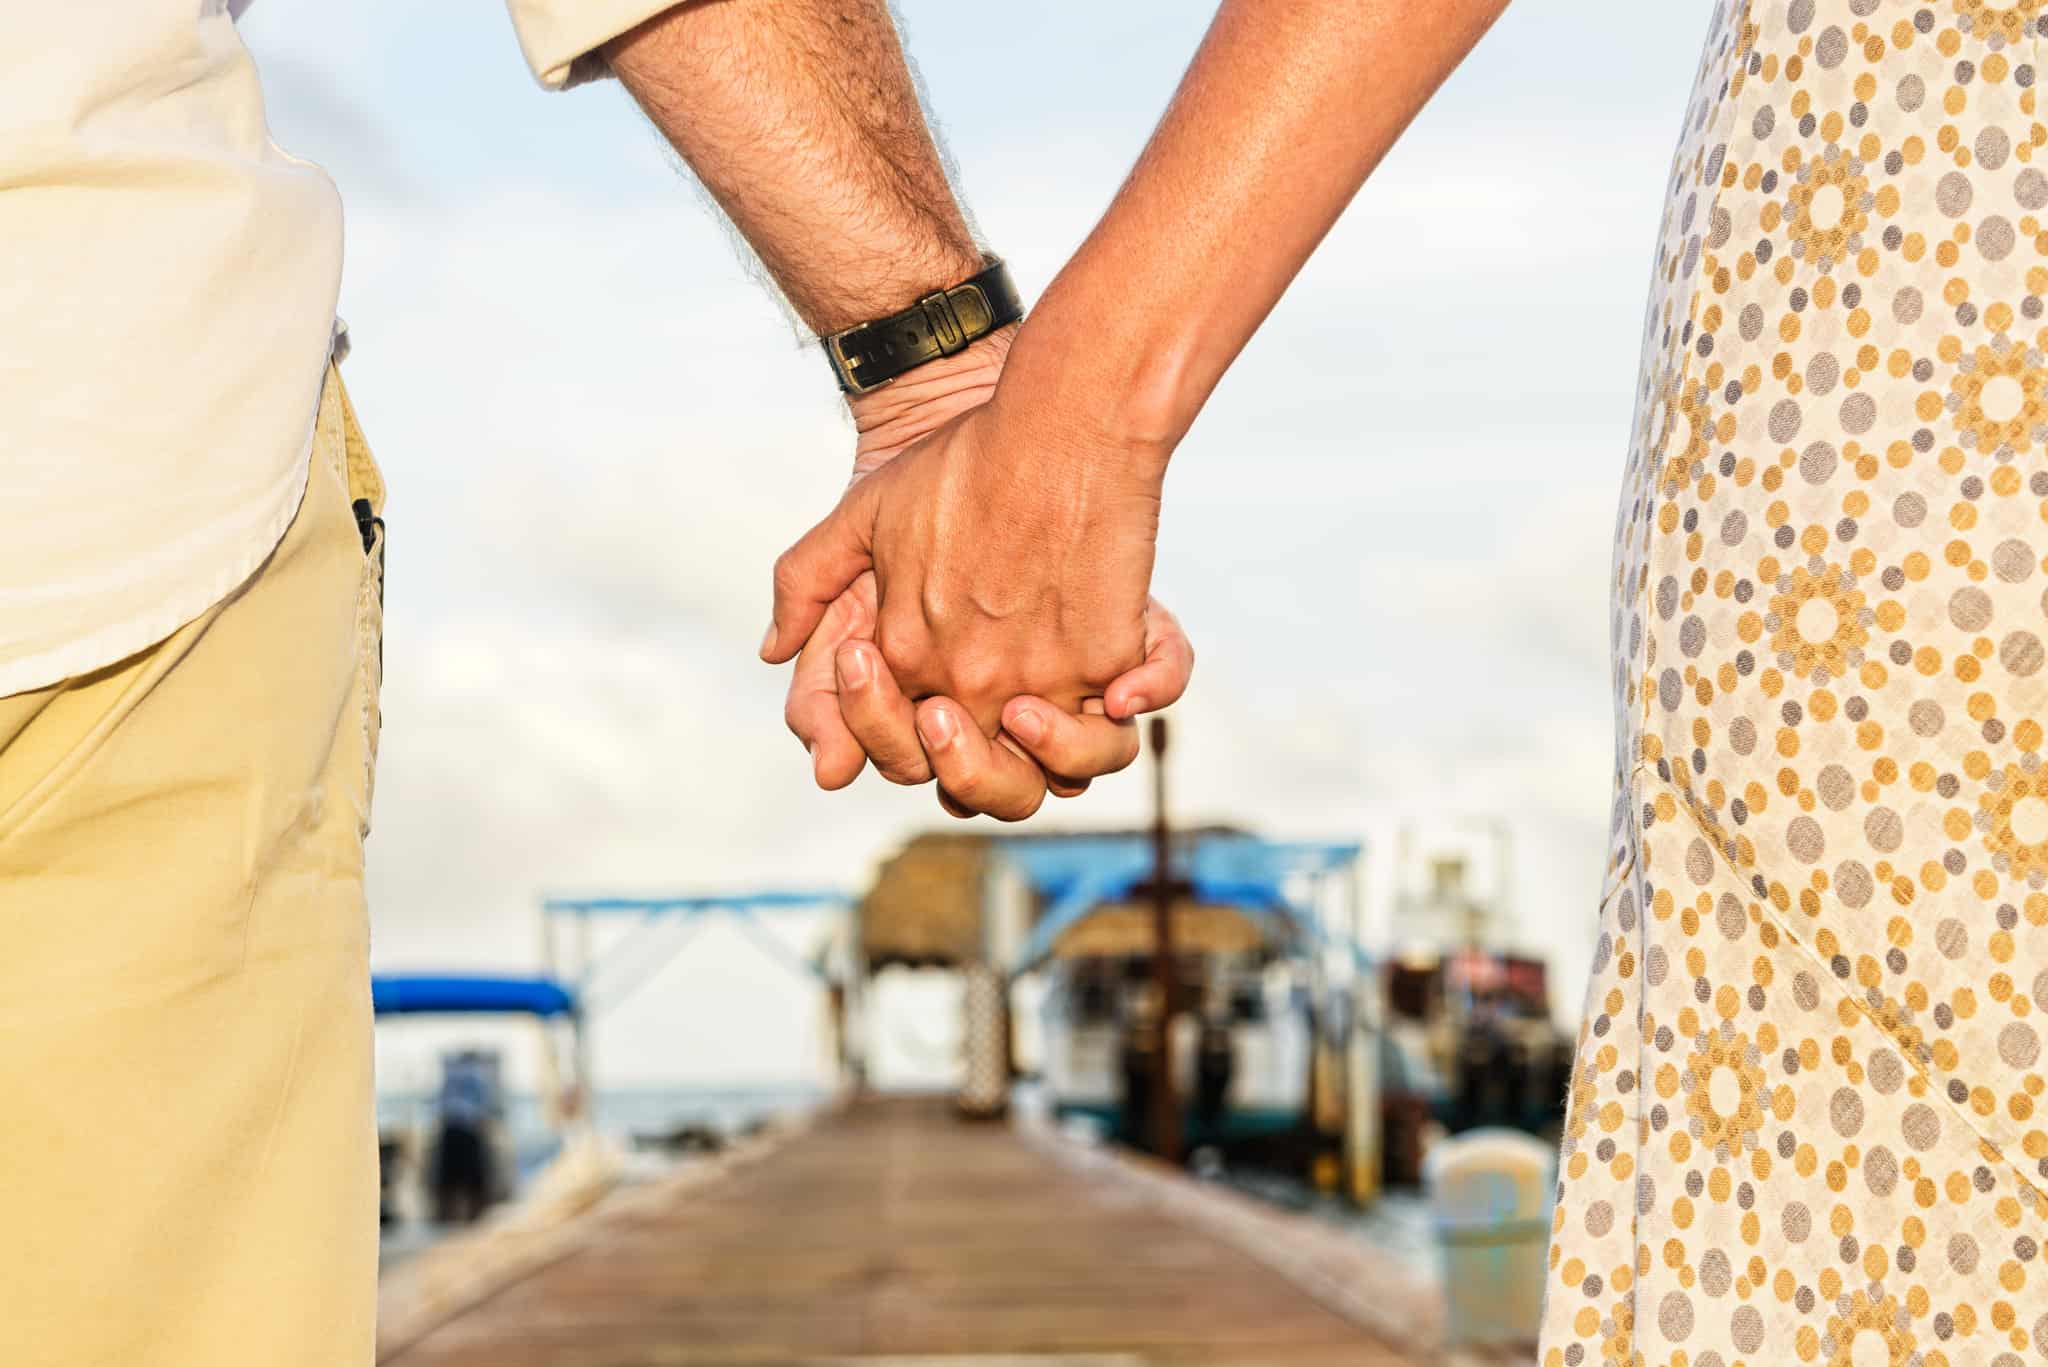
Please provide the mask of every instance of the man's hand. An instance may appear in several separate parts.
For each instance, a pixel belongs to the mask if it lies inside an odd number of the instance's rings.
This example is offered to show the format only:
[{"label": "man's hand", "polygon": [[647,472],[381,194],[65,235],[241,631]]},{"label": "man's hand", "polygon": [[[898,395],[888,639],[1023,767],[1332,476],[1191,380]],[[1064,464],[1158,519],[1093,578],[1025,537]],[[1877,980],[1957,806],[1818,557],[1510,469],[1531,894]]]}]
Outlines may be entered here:
[{"label": "man's hand", "polygon": [[1145,661],[1111,683],[1103,698],[1086,700],[1077,716],[1040,697],[1017,696],[1002,708],[1002,731],[992,740],[970,725],[960,704],[940,697],[913,704],[892,676],[871,636],[876,616],[875,576],[869,571],[830,606],[795,664],[785,711],[786,723],[812,754],[814,775],[821,788],[838,789],[854,781],[870,758],[884,778],[906,786],[938,781],[941,805],[958,817],[987,813],[1006,820],[1021,820],[1037,811],[1047,792],[1068,798],[1086,791],[1092,778],[1119,771],[1136,759],[1139,743],[1133,717],[1175,703],[1188,685],[1193,665],[1193,650],[1178,622],[1156,599],[1147,604]]},{"label": "man's hand", "polygon": [[912,699],[936,696],[957,700],[978,732],[994,736],[1009,698],[1029,692],[1070,713],[1144,660],[1146,608],[1158,514],[1158,481],[1138,465],[1098,446],[1018,425],[994,401],[963,413],[851,487],[832,514],[776,562],[774,619],[761,652],[771,662],[789,659],[810,636],[829,605],[871,566],[875,573],[875,643],[895,679]]},{"label": "man's hand", "polygon": [[[1192,671],[1192,651],[1175,618],[1154,600],[1146,612],[1144,664],[1113,681],[1102,699],[1089,699],[1077,716],[1041,698],[1013,698],[1003,711],[1007,733],[992,741],[978,731],[958,726],[928,757],[918,721],[939,733],[960,708],[949,699],[928,699],[919,707],[902,692],[874,642],[878,602],[875,575],[864,573],[830,604],[796,660],[784,720],[811,753],[815,780],[827,790],[850,784],[871,757],[882,776],[904,785],[940,781],[942,802],[959,816],[984,811],[1014,819],[1034,812],[1048,790],[1065,797],[1085,791],[1091,778],[1126,768],[1138,751],[1130,717],[1169,705],[1183,693]],[[956,357],[921,368],[886,388],[850,401],[858,433],[853,480],[855,484],[928,435],[990,399],[1014,332],[1009,328]]]}]

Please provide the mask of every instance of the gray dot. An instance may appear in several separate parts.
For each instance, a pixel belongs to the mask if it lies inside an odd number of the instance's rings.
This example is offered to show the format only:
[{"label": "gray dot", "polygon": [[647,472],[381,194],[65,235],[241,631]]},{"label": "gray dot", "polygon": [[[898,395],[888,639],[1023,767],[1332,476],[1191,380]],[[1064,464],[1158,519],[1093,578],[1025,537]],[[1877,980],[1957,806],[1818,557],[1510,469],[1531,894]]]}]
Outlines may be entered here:
[{"label": "gray dot", "polygon": [[1876,416],[1876,403],[1867,393],[1853,393],[1842,402],[1840,413],[1841,422],[1845,431],[1852,435],[1861,435],[1869,431],[1874,424]]},{"label": "gray dot", "polygon": [[1951,597],[1948,607],[1949,619],[1960,630],[1973,633],[1981,631],[1990,623],[1993,613],[1992,600],[1986,592],[1973,586],[1967,586],[1956,591]]},{"label": "gray dot", "polygon": [[1972,185],[1968,177],[1959,171],[1951,171],[1942,176],[1936,186],[1935,202],[1937,208],[1944,216],[1957,219],[1969,209],[1973,195]]},{"label": "gray dot", "polygon": [[1924,302],[1920,290],[1911,286],[1902,287],[1893,297],[1892,308],[1896,322],[1909,325],[1917,321],[1923,312]]},{"label": "gray dot", "polygon": [[1813,20],[1815,7],[1814,0],[1791,0],[1788,10],[1786,22],[1788,31],[1795,34],[1802,33],[1810,26]]},{"label": "gray dot", "polygon": [[1732,547],[1740,544],[1747,531],[1747,521],[1745,513],[1738,509],[1730,512],[1724,519],[1721,527],[1720,536],[1724,545]]},{"label": "gray dot", "polygon": [[1872,808],[1866,817],[1864,825],[1866,837],[1872,847],[1880,852],[1887,853],[1897,850],[1902,842],[1904,833],[1903,822],[1898,813],[1888,807],[1879,806]]},{"label": "gray dot", "polygon": [[1587,1210],[1584,1219],[1587,1232],[1595,1238],[1605,1236],[1612,1229],[1615,1217],[1612,1205],[1604,1200],[1594,1202]]},{"label": "gray dot", "polygon": [[1925,100],[1925,84],[1921,77],[1914,75],[1909,75],[1901,79],[1896,90],[1897,101],[1901,109],[1907,112],[1912,112],[1918,109]]},{"label": "gray dot", "polygon": [[1702,1255],[1699,1270],[1699,1283],[1705,1294],[1711,1297],[1718,1297],[1728,1294],[1732,1286],[1733,1270],[1727,1255],[1720,1248],[1710,1248]]},{"label": "gray dot", "polygon": [[1901,1126],[1902,1133],[1908,1144],[1916,1150],[1924,1152],[1930,1149],[1938,1142],[1941,1131],[1941,1122],[1937,1113],[1926,1104],[1916,1103],[1907,1108],[1902,1117]]},{"label": "gray dot", "polygon": [[1796,402],[1788,398],[1779,400],[1772,408],[1769,416],[1768,429],[1771,440],[1782,443],[1788,442],[1798,433],[1801,418],[1800,409]]},{"label": "gray dot", "polygon": [[1703,839],[1695,838],[1688,847],[1685,862],[1688,875],[1696,885],[1704,885],[1711,881],[1714,864],[1714,856],[1710,845]]},{"label": "gray dot", "polygon": [[1668,953],[1662,945],[1652,945],[1645,957],[1645,972],[1647,982],[1652,986],[1661,985],[1667,976],[1669,964]]},{"label": "gray dot", "polygon": [[2023,1021],[2012,1021],[2002,1029],[1998,1038],[1999,1056],[2014,1069],[2029,1069],[2040,1054],[2039,1038],[2033,1026]]},{"label": "gray dot", "polygon": [[1946,917],[1936,925],[1935,940],[1937,949],[1946,959],[1955,960],[1961,958],[1968,950],[1968,931],[1965,923],[1955,917]]},{"label": "gray dot", "polygon": [[1681,1291],[1674,1290],[1665,1295],[1659,1305],[1658,1318],[1659,1329],[1667,1341],[1676,1342],[1682,1341],[1690,1335],[1693,1327],[1693,1311],[1688,1297]]},{"label": "gray dot", "polygon": [[1836,1090],[1830,1101],[1830,1121],[1836,1132],[1844,1138],[1854,1137],[1861,1129],[1864,1118],[1864,1109],[1862,1101],[1855,1089],[1845,1086]]},{"label": "gray dot", "polygon": [[1996,170],[2004,164],[2010,153],[2010,138],[2003,129],[1994,124],[1981,130],[1975,140],[1974,149],[1977,162],[1988,170]]},{"label": "gray dot", "polygon": [[1890,1095],[1902,1085],[1904,1080],[1904,1067],[1898,1055],[1888,1048],[1881,1047],[1872,1053],[1867,1072],[1871,1087],[1880,1095]]},{"label": "gray dot", "polygon": [[1900,527],[1909,529],[1918,527],[1924,521],[1927,511],[1927,505],[1924,497],[1916,493],[1909,492],[1899,496],[1895,501],[1893,512],[1894,520]]},{"label": "gray dot", "polygon": [[1794,1201],[1786,1205],[1781,1214],[1781,1231],[1788,1242],[1802,1243],[1809,1237],[1811,1230],[1811,1216],[1806,1206],[1802,1202]]},{"label": "gray dot", "polygon": [[2022,540],[2012,539],[2003,542],[1994,549],[1991,559],[1992,569],[2003,582],[2020,583],[2032,575],[2035,565],[2035,558],[2028,544]]},{"label": "gray dot", "polygon": [[1846,55],[1848,47],[1847,36],[1839,26],[1831,25],[1820,34],[1815,47],[1815,60],[1822,69],[1832,69],[1840,65]]},{"label": "gray dot", "polygon": [[1658,694],[1661,705],[1668,711],[1676,711],[1680,705],[1683,697],[1681,677],[1676,670],[1667,668],[1660,673],[1658,688]]},{"label": "gray dot", "polygon": [[1832,391],[1839,378],[1839,363],[1832,353],[1824,351],[1815,354],[1809,361],[1806,372],[1807,387],[1816,395],[1824,396]]},{"label": "gray dot", "polygon": [[1753,1306],[1745,1304],[1737,1307],[1731,1315],[1730,1326],[1731,1338],[1737,1350],[1746,1354],[1756,1353],[1762,1346],[1764,1338],[1764,1323],[1761,1313]]},{"label": "gray dot", "polygon": [[1701,654],[1706,643],[1706,628],[1704,622],[1696,615],[1689,615],[1681,625],[1680,636],[1680,651],[1688,658],[1696,658]]},{"label": "gray dot", "polygon": [[1849,860],[1840,865],[1836,872],[1836,893],[1843,904],[1853,909],[1860,909],[1868,903],[1874,892],[1874,882],[1868,870],[1859,861]]},{"label": "gray dot", "polygon": [[2000,643],[1999,654],[2001,662],[2008,671],[2019,677],[2028,677],[2039,671],[2044,663],[2044,649],[2040,640],[2030,632],[2017,631],[2007,635]]},{"label": "gray dot", "polygon": [[1945,719],[1943,710],[1938,703],[1928,699],[1913,702],[1908,711],[1909,724],[1916,735],[1926,738],[1934,737],[1942,730]]},{"label": "gray dot", "polygon": [[1855,788],[1854,779],[1847,769],[1838,763],[1824,766],[1816,777],[1816,790],[1821,800],[1830,810],[1843,811],[1853,799]]},{"label": "gray dot", "polygon": [[1810,816],[1802,814],[1790,823],[1787,833],[1787,844],[1793,855],[1803,863],[1812,864],[1818,862],[1824,852],[1825,840],[1820,824]]},{"label": "gray dot", "polygon": [[1718,928],[1724,937],[1732,941],[1739,940],[1747,930],[1748,918],[1743,905],[1734,895],[1724,893],[1717,904],[1716,919]]},{"label": "gray dot", "polygon": [[1975,238],[1976,247],[1987,260],[2000,261],[2010,254],[2016,244],[2016,231],[2009,220],[1999,215],[1990,215],[1980,225]]},{"label": "gray dot", "polygon": [[1800,458],[1799,466],[1802,476],[1808,483],[1817,485],[1826,483],[1835,471],[1839,462],[1835,447],[1824,441],[1815,441],[1806,447]]},{"label": "gray dot", "polygon": [[2031,996],[2036,1006],[2041,1010],[2048,1011],[2048,969],[2045,969],[2036,976],[2031,989]]},{"label": "gray dot", "polygon": [[1794,1000],[1802,1009],[1812,1010],[1817,1007],[1819,1000],[1819,993],[1817,984],[1810,974],[1802,970],[1794,976]]},{"label": "gray dot", "polygon": [[1865,1156],[1862,1166],[1864,1180],[1872,1193],[1881,1197],[1889,1195],[1894,1188],[1899,1174],[1898,1163],[1888,1148],[1881,1145],[1875,1147]]},{"label": "gray dot", "polygon": [[2035,167],[2027,167],[2015,179],[2015,196],[2020,207],[2031,210],[2037,210],[2048,206],[2048,177]]},{"label": "gray dot", "polygon": [[1973,1237],[1966,1233],[1957,1233],[1950,1238],[1947,1249],[1947,1259],[1953,1270],[1966,1275],[1975,1270],[1979,1256],[1979,1249]]},{"label": "gray dot", "polygon": [[1753,118],[1752,128],[1753,136],[1760,141],[1769,137],[1775,125],[1775,114],[1772,105],[1763,105]]}]

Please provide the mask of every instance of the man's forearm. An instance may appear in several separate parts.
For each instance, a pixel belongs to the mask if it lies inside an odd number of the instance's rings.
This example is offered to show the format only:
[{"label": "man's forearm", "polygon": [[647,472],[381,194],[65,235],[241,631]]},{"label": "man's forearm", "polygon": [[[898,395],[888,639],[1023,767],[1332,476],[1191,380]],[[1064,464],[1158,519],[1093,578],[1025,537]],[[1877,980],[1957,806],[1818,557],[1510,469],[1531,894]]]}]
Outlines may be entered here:
[{"label": "man's forearm", "polygon": [[1361,185],[1435,90],[1505,7],[1507,0],[1443,0],[1427,5],[1385,0],[1226,0],[1161,124],[1104,219],[1047,292],[1012,350],[997,408],[1014,410],[1031,427],[1074,430],[1084,447],[1111,444],[1162,465],[1217,383]]},{"label": "man's forearm", "polygon": [[615,73],[728,214],[807,326],[823,334],[901,310],[929,291],[957,283],[981,270],[981,259],[924,118],[885,0],[689,0],[610,43],[605,52]]}]

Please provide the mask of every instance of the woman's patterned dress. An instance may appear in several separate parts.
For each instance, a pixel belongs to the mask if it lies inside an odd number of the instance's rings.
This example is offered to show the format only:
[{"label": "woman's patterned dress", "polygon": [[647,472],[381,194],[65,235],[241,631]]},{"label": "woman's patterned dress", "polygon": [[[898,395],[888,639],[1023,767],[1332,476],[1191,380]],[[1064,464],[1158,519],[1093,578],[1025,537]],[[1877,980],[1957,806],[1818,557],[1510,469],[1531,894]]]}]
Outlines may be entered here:
[{"label": "woman's patterned dress", "polygon": [[1721,0],[1672,173],[1645,339],[1639,410],[1618,523],[1614,622],[1619,734],[1613,856],[1563,1148],[1541,1358],[1544,1365],[2011,1367],[2048,1361],[2048,1045],[2048,279],[2048,124],[2037,102],[2048,0]]}]

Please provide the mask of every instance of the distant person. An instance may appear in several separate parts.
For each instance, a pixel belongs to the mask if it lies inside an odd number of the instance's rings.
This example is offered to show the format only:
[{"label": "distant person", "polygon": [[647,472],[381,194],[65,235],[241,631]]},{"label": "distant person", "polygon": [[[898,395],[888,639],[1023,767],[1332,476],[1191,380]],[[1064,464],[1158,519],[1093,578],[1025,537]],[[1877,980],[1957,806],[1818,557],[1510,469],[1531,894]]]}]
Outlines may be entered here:
[{"label": "distant person", "polygon": [[[1544,1364],[1961,1363],[2016,1367],[2048,1355],[2048,508],[2048,140],[2039,106],[2048,11],[2038,0],[1723,0],[1714,7],[1665,192],[1616,537],[1611,614],[1617,731],[1611,856],[1563,1146],[1540,1354]],[[1015,816],[1036,805],[1035,775],[1010,753],[1068,733],[1076,700],[1103,693],[1116,716],[1148,689],[1110,681],[1139,652],[1165,468],[1213,388],[1397,135],[1503,7],[1503,0],[1226,0],[1158,130],[1114,202],[1019,332],[990,398],[862,482],[779,563],[769,659],[837,644],[847,729],[892,777],[921,776],[913,736],[952,802]],[[1512,200],[1417,200],[1412,265],[1449,273],[1473,241],[1515,260],[1519,219],[1604,213],[1603,204]],[[1559,345],[1556,321],[1504,296],[1521,345],[1484,363],[1461,361],[1476,404],[1571,390],[1587,358]],[[825,604],[850,584],[873,595],[871,639],[852,643]],[[855,767],[830,723],[812,729],[826,780]],[[1506,669],[1492,682],[1536,730],[1548,724]],[[1612,76],[1566,56],[1553,75],[1566,92]],[[1403,319],[1365,315],[1356,328],[1398,339]],[[1557,153],[1606,165],[1610,148],[1580,144]],[[1436,497],[1457,501],[1468,472],[1450,468]],[[1263,478],[1256,451],[1233,467],[1248,485]]]},{"label": "distant person", "polygon": [[436,1129],[427,1179],[436,1223],[464,1224],[476,1221],[491,1204],[497,1183],[490,1134],[493,1112],[493,1090],[484,1064],[461,1055],[447,1060],[436,1108]]},{"label": "distant person", "polygon": [[[363,1367],[372,1360],[379,1197],[362,859],[379,725],[385,488],[334,367],[342,210],[326,175],[271,143],[256,72],[224,0],[22,0],[0,7],[0,238],[7,250],[0,314],[0,904],[7,928],[0,1003],[1,1361],[8,1367]],[[553,88],[614,72],[732,216],[806,324],[827,336],[872,323],[837,346],[836,376],[866,391],[851,401],[865,470],[987,397],[1014,327],[1015,294],[972,237],[948,186],[882,0],[510,0],[530,66]],[[1065,750],[1041,748],[1065,793],[1134,754],[1132,729],[1095,714],[1064,729]],[[1167,661],[1136,676],[1156,706],[1186,681],[1185,646],[1162,613],[1149,626]],[[579,344],[577,300],[532,296],[558,320],[565,355]],[[829,694],[792,699],[793,719],[838,710]],[[892,365],[930,357],[899,386],[871,387]],[[1104,660],[1140,657],[1138,620]],[[835,608],[835,624],[866,627],[858,595]],[[491,345],[449,317],[450,346]],[[846,753],[828,743],[820,774],[838,775]],[[678,401],[674,426],[687,434],[696,400]]]}]

